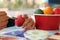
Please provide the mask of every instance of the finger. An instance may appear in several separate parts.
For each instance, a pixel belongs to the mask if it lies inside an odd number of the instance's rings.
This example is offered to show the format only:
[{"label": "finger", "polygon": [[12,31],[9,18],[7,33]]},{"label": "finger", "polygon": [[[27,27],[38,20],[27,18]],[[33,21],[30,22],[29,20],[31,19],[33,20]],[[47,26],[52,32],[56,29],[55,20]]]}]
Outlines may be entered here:
[{"label": "finger", "polygon": [[32,19],[33,23],[32,28],[33,29],[37,28],[35,27],[35,23]]},{"label": "finger", "polygon": [[28,19],[28,17],[29,19],[28,14],[24,14],[23,17],[23,18]]},{"label": "finger", "polygon": [[30,18],[28,23],[26,23],[25,27],[27,27],[32,26],[33,22],[34,21]]},{"label": "finger", "polygon": [[26,28],[24,29],[29,28],[27,29],[31,28],[32,23],[31,25],[27,25],[23,28]]},{"label": "finger", "polygon": [[28,20],[27,18],[23,24],[23,27],[25,27],[30,21],[29,17]]},{"label": "finger", "polygon": [[30,30],[36,29],[35,28],[34,24],[31,28],[31,26],[29,27],[25,27],[25,31]]},{"label": "finger", "polygon": [[27,29],[33,29],[34,27],[34,25],[33,27],[34,23],[32,19],[24,28]]},{"label": "finger", "polygon": [[35,22],[32,26],[32,30],[33,29],[37,28],[35,26]]},{"label": "finger", "polygon": [[24,26],[29,22],[29,18],[27,14],[24,14],[23,17],[25,20],[25,21],[22,26]]},{"label": "finger", "polygon": [[27,25],[24,29],[26,30],[24,31],[30,30],[32,28],[28,26],[27,28]]},{"label": "finger", "polygon": [[30,30],[35,29],[35,23],[33,23],[28,29]]}]

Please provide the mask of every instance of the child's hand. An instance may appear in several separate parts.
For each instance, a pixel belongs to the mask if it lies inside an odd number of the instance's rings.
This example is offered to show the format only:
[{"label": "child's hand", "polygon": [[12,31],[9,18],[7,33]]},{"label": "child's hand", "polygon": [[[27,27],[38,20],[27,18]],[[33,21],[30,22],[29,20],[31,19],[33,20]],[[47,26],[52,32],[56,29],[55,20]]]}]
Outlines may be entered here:
[{"label": "child's hand", "polygon": [[22,16],[25,18],[25,22],[23,24],[23,28],[25,28],[27,30],[35,29],[35,24],[32,18],[31,18],[27,16],[29,15],[25,14]]}]

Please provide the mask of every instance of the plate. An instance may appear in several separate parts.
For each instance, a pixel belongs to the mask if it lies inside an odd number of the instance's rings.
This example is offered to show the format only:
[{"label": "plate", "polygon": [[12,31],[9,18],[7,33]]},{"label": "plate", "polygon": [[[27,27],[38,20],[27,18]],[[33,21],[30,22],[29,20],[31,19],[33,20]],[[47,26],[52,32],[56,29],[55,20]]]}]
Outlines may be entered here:
[{"label": "plate", "polygon": [[20,28],[15,27],[9,28],[11,27],[7,28],[6,28],[0,31],[0,35],[8,35],[15,36],[24,37],[24,30],[21,26]]}]

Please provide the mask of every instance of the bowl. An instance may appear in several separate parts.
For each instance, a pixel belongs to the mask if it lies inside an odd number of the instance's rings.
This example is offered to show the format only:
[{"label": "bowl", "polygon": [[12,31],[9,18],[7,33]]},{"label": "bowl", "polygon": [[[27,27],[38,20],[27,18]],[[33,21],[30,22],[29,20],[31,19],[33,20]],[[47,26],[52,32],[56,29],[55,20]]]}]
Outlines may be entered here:
[{"label": "bowl", "polygon": [[60,15],[56,14],[35,14],[34,17],[35,15],[36,27],[37,29],[46,30],[58,30],[59,28],[60,19]]}]

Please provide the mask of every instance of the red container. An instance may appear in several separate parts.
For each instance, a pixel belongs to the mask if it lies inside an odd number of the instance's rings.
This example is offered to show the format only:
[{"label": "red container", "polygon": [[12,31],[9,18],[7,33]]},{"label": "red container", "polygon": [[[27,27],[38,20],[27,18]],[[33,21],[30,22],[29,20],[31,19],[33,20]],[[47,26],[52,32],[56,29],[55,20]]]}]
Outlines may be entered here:
[{"label": "red container", "polygon": [[60,15],[44,15],[36,14],[35,17],[36,23],[36,27],[37,29],[46,30],[58,30],[59,28],[60,16]]}]

